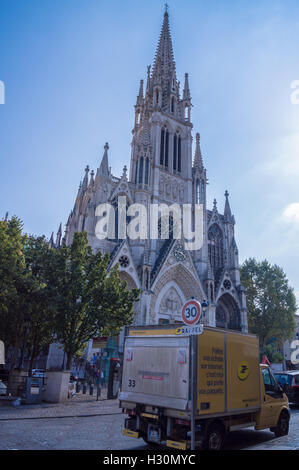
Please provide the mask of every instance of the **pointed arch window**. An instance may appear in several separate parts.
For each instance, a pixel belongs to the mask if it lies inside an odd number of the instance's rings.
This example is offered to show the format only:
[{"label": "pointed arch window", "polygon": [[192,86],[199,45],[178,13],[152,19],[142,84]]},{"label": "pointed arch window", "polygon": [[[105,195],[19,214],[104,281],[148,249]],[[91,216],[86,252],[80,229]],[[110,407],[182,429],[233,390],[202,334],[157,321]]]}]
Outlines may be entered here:
[{"label": "pointed arch window", "polygon": [[224,263],[223,244],[223,234],[218,224],[213,224],[210,228],[208,232],[208,242],[209,258],[212,269],[216,271],[223,267]]},{"label": "pointed arch window", "polygon": [[177,166],[177,136],[175,133],[174,137],[173,148],[173,170],[175,170],[176,172]]},{"label": "pointed arch window", "polygon": [[196,204],[200,204],[200,181],[198,178],[196,181]]},{"label": "pointed arch window", "polygon": [[168,169],[169,149],[169,132],[168,130],[165,126],[161,131],[160,153],[160,165],[164,166]]},{"label": "pointed arch window", "polygon": [[156,98],[156,105],[159,105],[159,89],[157,88],[155,92]]},{"label": "pointed arch window", "polygon": [[171,102],[171,112],[174,113],[175,111],[175,99],[176,98],[172,97]]},{"label": "pointed arch window", "polygon": [[201,179],[197,178],[196,183],[196,204],[204,204],[205,202],[205,183],[203,179],[199,180]]},{"label": "pointed arch window", "polygon": [[173,170],[176,171],[181,172],[181,138],[179,134],[177,132],[174,136],[173,143]]},{"label": "pointed arch window", "polygon": [[179,135],[178,140],[178,172],[181,172],[181,138]]},{"label": "pointed arch window", "polygon": [[205,182],[203,179],[201,182],[201,203],[204,204],[205,204]]},{"label": "pointed arch window", "polygon": [[139,184],[142,184],[143,180],[143,173],[144,159],[145,158],[141,157],[139,163]]},{"label": "pointed arch window", "polygon": [[184,114],[185,120],[189,120],[189,107],[187,106],[185,106],[185,114],[184,112],[185,116]]},{"label": "pointed arch window", "polygon": [[137,184],[138,180],[138,164],[139,160],[136,160],[135,176],[135,184]]},{"label": "pointed arch window", "polygon": [[150,158],[146,157],[145,162],[145,177],[144,181],[145,185],[148,185],[149,183],[149,159]]},{"label": "pointed arch window", "polygon": [[136,163],[135,174],[135,184],[143,185],[148,185],[149,183],[150,172],[149,163],[149,157],[145,157],[141,156],[141,157],[137,159]]}]

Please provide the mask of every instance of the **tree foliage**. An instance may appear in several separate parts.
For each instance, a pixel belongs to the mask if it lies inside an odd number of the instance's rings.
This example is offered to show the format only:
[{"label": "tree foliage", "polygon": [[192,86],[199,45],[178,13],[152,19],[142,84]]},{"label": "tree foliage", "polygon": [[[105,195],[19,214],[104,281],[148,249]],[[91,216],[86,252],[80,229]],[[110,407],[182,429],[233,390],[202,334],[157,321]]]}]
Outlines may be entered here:
[{"label": "tree foliage", "polygon": [[0,337],[6,345],[10,346],[13,350],[13,363],[17,361],[18,350],[21,344],[24,333],[24,320],[27,308],[26,301],[26,295],[28,287],[28,279],[25,274],[25,258],[23,250],[22,223],[18,218],[14,217],[10,220],[0,221],[0,318]]},{"label": "tree foliage", "polygon": [[61,342],[67,355],[66,369],[71,369],[71,359],[82,351],[89,339],[102,334],[119,334],[120,328],[133,322],[133,306],[139,296],[139,292],[136,288],[128,292],[126,284],[121,281],[118,271],[117,266],[108,272],[109,255],[103,255],[100,251],[94,255],[89,245],[86,232],[75,233],[71,246],[64,246],[55,252],[52,274],[49,284],[55,293],[56,301],[56,321],[55,328],[59,342]]},{"label": "tree foliage", "polygon": [[26,343],[27,355],[30,361],[29,366],[29,371],[31,371],[34,359],[55,340],[55,315],[56,301],[53,291],[49,287],[49,274],[52,272],[51,265],[53,257],[53,253],[48,244],[44,236],[36,237],[30,236],[24,238],[24,249],[26,272],[31,281],[30,290],[27,294],[27,301],[30,307],[27,314]]},{"label": "tree foliage", "polygon": [[0,338],[13,353],[10,362],[11,369],[21,364],[25,345],[31,368],[35,358],[54,341],[61,342],[67,355],[67,369],[71,367],[72,358],[81,353],[90,339],[101,334],[110,334],[117,335],[123,326],[131,323],[133,319],[133,306],[140,296],[137,289],[129,291],[119,277],[118,266],[108,270],[110,258],[99,253],[93,254],[89,245],[86,232],[76,233],[70,246],[63,245],[60,249],[51,249],[44,237],[22,235],[22,222],[14,216],[9,220],[0,222]]},{"label": "tree foliage", "polygon": [[241,268],[241,282],[246,289],[249,331],[259,336],[260,344],[263,349],[271,339],[275,338],[278,344],[292,337],[296,326],[294,315],[296,311],[296,300],[293,289],[289,286],[287,277],[282,268],[276,265],[270,265],[267,260],[259,262],[252,257],[244,262]]},{"label": "tree foliage", "polygon": [[27,349],[31,364],[40,352],[53,341],[54,299],[49,296],[49,290],[47,284],[47,267],[49,263],[50,250],[44,237],[37,237],[22,235],[22,222],[15,217],[6,221],[0,221],[0,336],[6,345],[6,351],[9,346],[12,352],[10,367],[13,368],[18,365],[18,359],[23,355],[25,344]]}]

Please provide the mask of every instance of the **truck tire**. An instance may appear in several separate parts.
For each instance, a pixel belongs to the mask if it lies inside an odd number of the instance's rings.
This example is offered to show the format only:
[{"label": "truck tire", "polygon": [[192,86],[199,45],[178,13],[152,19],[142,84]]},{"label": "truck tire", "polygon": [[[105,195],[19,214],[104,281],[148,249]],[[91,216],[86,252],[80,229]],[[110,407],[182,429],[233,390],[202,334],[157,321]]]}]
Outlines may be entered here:
[{"label": "truck tire", "polygon": [[143,437],[143,441],[148,445],[154,448],[159,448],[157,447],[161,446],[161,444],[149,441],[149,440],[146,439],[148,438]]},{"label": "truck tire", "polygon": [[210,427],[209,426],[206,436],[204,445],[204,449],[209,450],[221,450],[223,444],[224,438],[224,432],[223,427],[219,424],[215,424]]},{"label": "truck tire", "polygon": [[289,416],[287,412],[283,411],[282,412],[279,419],[277,427],[274,428],[274,433],[276,437],[280,437],[288,434],[289,428]]}]

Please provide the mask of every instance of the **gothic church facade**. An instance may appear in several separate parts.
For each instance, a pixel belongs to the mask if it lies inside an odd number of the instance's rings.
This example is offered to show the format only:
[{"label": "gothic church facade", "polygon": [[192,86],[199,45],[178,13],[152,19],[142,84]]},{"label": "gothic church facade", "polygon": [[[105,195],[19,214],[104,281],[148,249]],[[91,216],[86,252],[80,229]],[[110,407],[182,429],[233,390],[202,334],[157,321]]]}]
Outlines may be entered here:
[{"label": "gothic church facade", "polygon": [[[86,168],[83,181],[80,185],[74,207],[69,216],[64,237],[65,244],[71,244],[75,232],[86,230],[93,251],[100,250],[111,255],[111,266],[119,262],[120,277],[127,282],[128,288],[139,287],[142,291],[140,300],[135,306],[135,325],[175,323],[180,321],[182,305],[191,298],[207,302],[208,306],[203,319],[205,324],[242,331],[248,331],[245,293],[240,281],[238,250],[234,235],[235,219],[231,212],[227,190],[225,196],[224,212],[220,215],[215,199],[212,210],[208,209],[206,202],[207,178],[200,147],[200,136],[197,132],[193,145],[191,114],[192,102],[187,73],[185,76],[183,92],[177,79],[168,14],[166,10],[153,67],[148,67],[146,85],[141,81],[135,108],[135,119],[131,149],[130,171],[125,167],[120,178],[112,175],[108,160],[108,143],[104,148],[104,153],[100,166],[95,173]],[[134,203],[149,204],[203,204],[203,244],[201,250],[187,251],[180,240],[170,239],[145,240],[115,239],[99,240],[95,234],[97,219],[94,212],[99,204],[110,203],[116,206],[119,196],[125,197],[128,206]],[[61,226],[55,241],[51,238],[51,245],[59,246],[62,240]]]}]

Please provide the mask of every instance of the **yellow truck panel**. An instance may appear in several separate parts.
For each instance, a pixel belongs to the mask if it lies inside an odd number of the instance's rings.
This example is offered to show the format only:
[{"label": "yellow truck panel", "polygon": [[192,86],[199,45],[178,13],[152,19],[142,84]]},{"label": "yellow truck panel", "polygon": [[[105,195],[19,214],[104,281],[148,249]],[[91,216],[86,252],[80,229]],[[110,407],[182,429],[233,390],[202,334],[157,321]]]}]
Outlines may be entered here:
[{"label": "yellow truck panel", "polygon": [[198,392],[197,399],[197,407],[200,414],[223,413],[225,410],[225,336],[216,331],[205,330],[203,334],[198,337],[198,359],[197,363],[198,369],[198,379],[197,388]]},{"label": "yellow truck panel", "polygon": [[259,356],[259,348],[257,338],[249,335],[241,335],[233,333],[226,333],[226,349],[227,371],[227,411],[238,410],[243,410],[249,408],[260,406],[259,366],[258,360]]},{"label": "yellow truck panel", "polygon": [[255,336],[209,329],[205,329],[204,333],[198,337],[198,358],[197,365],[198,369],[197,380],[198,399],[197,406],[199,415],[229,412],[238,410],[243,411],[254,408],[260,407],[259,376],[259,371],[258,360],[259,356],[258,341]]}]

